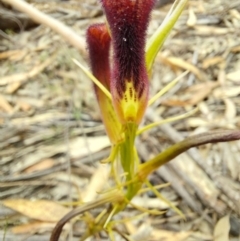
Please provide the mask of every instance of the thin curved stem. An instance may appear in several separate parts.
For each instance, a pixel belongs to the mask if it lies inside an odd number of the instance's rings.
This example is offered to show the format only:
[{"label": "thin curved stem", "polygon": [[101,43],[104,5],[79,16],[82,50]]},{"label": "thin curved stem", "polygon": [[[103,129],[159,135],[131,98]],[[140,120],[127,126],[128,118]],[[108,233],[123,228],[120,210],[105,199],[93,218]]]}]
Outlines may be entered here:
[{"label": "thin curved stem", "polygon": [[119,193],[113,193],[115,194],[108,195],[101,198],[85,204],[85,205],[78,207],[74,209],[64,216],[56,225],[52,232],[50,239],[50,241],[58,241],[61,234],[63,228],[66,223],[73,218],[82,214],[85,212],[104,205],[108,203],[111,203],[117,200],[117,201],[122,200],[122,195]]},{"label": "thin curved stem", "polygon": [[233,141],[235,140],[239,140],[240,138],[240,130],[223,130],[219,131],[214,131],[197,135],[192,136],[187,138],[186,139],[171,146],[164,151],[159,154],[152,159],[139,166],[138,178],[141,180],[145,180],[145,179],[150,173],[154,171],[161,166],[172,160],[179,155],[184,152],[193,147],[194,147],[210,143],[225,142]]}]

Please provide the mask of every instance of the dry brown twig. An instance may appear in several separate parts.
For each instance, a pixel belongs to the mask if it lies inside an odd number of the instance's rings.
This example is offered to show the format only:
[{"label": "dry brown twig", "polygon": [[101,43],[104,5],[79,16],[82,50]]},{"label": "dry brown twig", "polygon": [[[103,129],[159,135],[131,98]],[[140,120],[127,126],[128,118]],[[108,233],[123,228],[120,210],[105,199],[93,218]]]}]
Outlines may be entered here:
[{"label": "dry brown twig", "polygon": [[32,6],[26,2],[22,0],[1,0],[1,1],[26,14],[37,23],[42,24],[50,28],[54,31],[60,35],[70,44],[82,52],[86,51],[85,50],[85,41],[79,36],[70,28],[56,19],[53,18],[40,11]]}]

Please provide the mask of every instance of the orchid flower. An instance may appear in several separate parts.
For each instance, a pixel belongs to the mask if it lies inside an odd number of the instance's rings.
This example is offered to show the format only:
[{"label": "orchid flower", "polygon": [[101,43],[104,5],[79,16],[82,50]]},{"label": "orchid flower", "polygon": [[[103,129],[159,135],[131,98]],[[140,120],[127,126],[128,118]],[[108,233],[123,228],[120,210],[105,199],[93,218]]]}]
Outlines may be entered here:
[{"label": "orchid flower", "polygon": [[[163,36],[161,31],[155,35],[150,40],[150,44],[146,44],[146,34],[151,12],[155,4],[155,0],[101,0],[102,6],[106,15],[107,24],[96,24],[89,27],[87,31],[87,42],[92,73],[97,80],[95,83],[94,88],[101,112],[106,131],[112,144],[112,155],[110,155],[109,161],[114,160],[119,153],[120,161],[125,174],[127,182],[131,180],[138,169],[138,158],[135,152],[134,141],[146,109],[151,100],[149,102],[149,70],[158,51],[162,43],[168,33]],[[172,13],[175,11],[175,15],[179,15],[187,1],[180,1],[180,7],[176,6],[171,9]],[[133,195],[132,188],[129,187],[129,197]],[[175,22],[169,17],[167,24]],[[111,46],[113,54],[110,55]]]},{"label": "orchid flower", "polygon": [[[178,78],[169,84],[153,97],[149,98],[150,73],[155,58],[167,37],[189,0],[176,0],[163,22],[150,39],[146,42],[146,32],[155,0],[100,0],[106,16],[107,23],[94,24],[87,29],[87,43],[90,61],[91,73],[83,66],[75,60],[74,61],[91,79],[94,83],[94,89],[101,113],[104,125],[112,146],[112,150],[109,157],[105,162],[110,162],[112,173],[116,186],[104,194],[98,199],[73,210],[59,222],[53,231],[50,241],[57,241],[64,224],[72,218],[94,208],[109,204],[94,220],[88,215],[83,219],[87,224],[88,228],[81,238],[83,240],[103,230],[107,232],[112,240],[114,240],[112,232],[115,223],[112,219],[114,215],[124,210],[127,205],[131,203],[132,198],[139,193],[144,184],[160,198],[167,202],[173,209],[181,215],[180,211],[165,199],[161,195],[147,180],[148,175],[161,166],[190,148],[208,143],[228,141],[240,139],[240,131],[222,131],[203,134],[191,137],[168,148],[143,164],[140,164],[135,145],[136,136],[149,129],[159,124],[187,117],[195,111],[173,118],[138,129],[147,107],[153,103],[157,98],[165,93],[177,82]],[[160,212],[145,210],[140,207],[133,206],[141,210],[155,214]]]}]

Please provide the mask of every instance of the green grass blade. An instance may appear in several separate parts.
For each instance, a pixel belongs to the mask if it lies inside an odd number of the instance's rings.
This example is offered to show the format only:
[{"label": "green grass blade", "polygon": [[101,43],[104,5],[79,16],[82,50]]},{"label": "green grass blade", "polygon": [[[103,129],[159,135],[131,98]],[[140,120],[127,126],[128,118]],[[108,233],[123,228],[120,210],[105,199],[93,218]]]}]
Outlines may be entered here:
[{"label": "green grass blade", "polygon": [[150,71],[157,54],[162,46],[165,40],[174,26],[176,22],[180,16],[186,5],[188,1],[189,0],[176,0],[162,24],[159,27],[155,32],[150,39],[147,44],[146,51],[146,60],[147,70]]}]

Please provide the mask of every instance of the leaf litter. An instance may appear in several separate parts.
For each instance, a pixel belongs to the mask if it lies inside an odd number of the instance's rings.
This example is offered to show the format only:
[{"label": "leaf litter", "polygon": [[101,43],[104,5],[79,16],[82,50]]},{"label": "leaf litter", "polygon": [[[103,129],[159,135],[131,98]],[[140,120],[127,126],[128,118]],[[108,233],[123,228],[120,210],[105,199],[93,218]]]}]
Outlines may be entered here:
[{"label": "leaf litter", "polygon": [[[20,31],[15,30],[8,33],[9,38],[1,38],[0,102],[0,237],[6,236],[6,240],[22,240],[27,233],[34,240],[47,240],[54,223],[60,219],[75,203],[81,203],[85,198],[91,200],[108,187],[107,181],[100,176],[104,173],[99,164],[109,153],[109,143],[106,137],[92,89],[92,83],[74,64],[71,59],[75,58],[83,64],[87,65],[85,52],[81,53],[64,42],[61,37],[44,26],[35,24],[32,28]],[[187,69],[191,73],[151,107],[145,121],[148,122],[186,112],[196,104],[200,111],[190,118],[160,127],[145,133],[137,140],[142,160],[146,160],[177,140],[194,133],[221,128],[240,128],[240,97],[240,42],[239,38],[240,16],[240,2],[236,0],[190,1],[188,7],[181,17],[158,57],[154,68],[151,93],[155,93]],[[133,240],[166,240],[190,240],[236,241],[240,236],[240,142],[231,142],[195,148],[168,164],[150,177],[150,182],[156,185],[170,181],[171,185],[161,190],[162,195],[175,204],[188,217],[184,221],[163,203],[159,202],[159,207],[154,193],[148,192],[139,196],[135,201],[146,208],[158,207],[166,211],[165,215],[155,217],[147,216],[134,220],[125,226]],[[84,39],[86,29],[90,24],[105,20],[96,0],[84,1],[80,4],[73,0],[65,2],[32,0],[31,2],[35,7],[69,25]],[[170,5],[165,5],[154,10],[149,30],[150,35],[163,19]],[[83,226],[79,220],[74,220],[74,236],[80,236]],[[140,213],[130,206],[122,215],[126,218]],[[69,232],[69,226],[65,231],[66,236]],[[15,15],[19,12],[11,10]],[[99,177],[102,182],[96,182]]]}]

